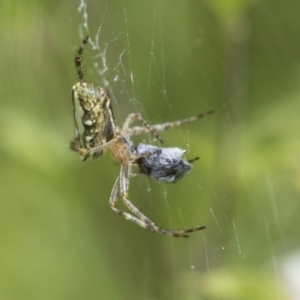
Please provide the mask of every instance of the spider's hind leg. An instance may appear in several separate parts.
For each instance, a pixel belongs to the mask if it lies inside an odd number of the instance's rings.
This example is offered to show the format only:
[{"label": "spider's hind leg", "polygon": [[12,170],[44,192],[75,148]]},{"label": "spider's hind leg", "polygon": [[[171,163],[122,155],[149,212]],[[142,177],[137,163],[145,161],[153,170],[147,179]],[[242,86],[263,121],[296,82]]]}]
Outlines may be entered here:
[{"label": "spider's hind leg", "polygon": [[[135,223],[141,227],[157,233],[163,234],[176,237],[189,237],[189,233],[201,230],[205,228],[205,226],[197,226],[197,227],[184,230],[170,230],[162,228],[158,226],[151,220],[147,217],[135,206],[131,202],[128,198],[129,176],[129,168],[127,167],[121,166],[121,170],[120,175],[117,180],[113,188],[110,199],[110,206],[114,212],[118,214],[125,219]],[[119,192],[125,205],[133,215],[122,211],[116,208],[115,205],[117,198],[118,194]]]}]

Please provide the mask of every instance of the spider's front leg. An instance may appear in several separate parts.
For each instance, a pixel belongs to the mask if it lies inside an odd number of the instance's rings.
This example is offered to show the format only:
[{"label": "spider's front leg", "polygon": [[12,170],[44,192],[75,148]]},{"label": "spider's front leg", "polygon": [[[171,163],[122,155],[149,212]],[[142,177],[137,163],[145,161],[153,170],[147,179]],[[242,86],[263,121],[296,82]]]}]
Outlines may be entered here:
[{"label": "spider's front leg", "polygon": [[128,131],[127,130],[131,133],[131,129],[129,129],[130,124],[135,120],[139,121],[143,126],[142,128],[143,128],[145,132],[149,132],[153,134],[157,140],[158,139],[162,144],[164,143],[163,140],[156,130],[146,121],[144,120],[140,114],[136,113],[133,113],[129,114],[124,123],[123,126],[122,130],[124,131]]},{"label": "spider's front leg", "polygon": [[74,151],[79,154],[82,160],[94,159],[98,158],[101,154],[101,151],[108,147],[115,142],[116,142],[117,138],[115,138],[104,144],[96,147],[90,148],[86,148],[82,147],[79,136],[73,139],[70,144],[70,149]]},{"label": "spider's front leg", "polygon": [[[176,127],[178,127],[185,124],[193,122],[199,119],[201,119],[214,113],[215,112],[211,110],[194,116],[179,120],[159,124],[151,125],[151,129],[156,132],[167,130]],[[149,130],[147,127],[143,126],[144,127],[138,126],[136,126],[129,129],[130,135],[138,135],[142,133],[148,132]]]},{"label": "spider's front leg", "polygon": [[87,160],[89,158],[89,154],[88,149],[84,148],[81,143],[80,136],[81,135],[77,134],[74,139],[70,142],[70,149],[75,152],[79,154],[82,160]]}]

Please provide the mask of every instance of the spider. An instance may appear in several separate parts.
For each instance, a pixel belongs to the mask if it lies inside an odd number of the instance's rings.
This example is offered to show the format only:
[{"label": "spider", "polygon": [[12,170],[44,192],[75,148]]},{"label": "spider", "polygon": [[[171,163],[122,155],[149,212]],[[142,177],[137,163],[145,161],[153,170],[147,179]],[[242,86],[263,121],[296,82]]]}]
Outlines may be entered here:
[{"label": "spider", "polygon": [[[150,125],[144,120],[140,114],[134,113],[129,114],[121,129],[117,124],[115,120],[112,108],[110,96],[104,88],[91,84],[85,83],[82,61],[82,54],[84,49],[89,39],[88,35],[83,41],[75,56],[75,64],[79,80],[73,85],[72,90],[73,115],[74,119],[74,132],[75,136],[70,145],[71,149],[79,154],[82,160],[95,159],[103,155],[105,150],[110,149],[113,159],[120,164],[120,172],[113,186],[109,200],[109,206],[114,212],[123,218],[137,224],[141,227],[157,233],[163,234],[176,237],[188,237],[190,233],[204,229],[206,226],[198,226],[190,229],[176,230],[165,229],[158,226],[138,209],[129,199],[128,195],[130,178],[138,174],[145,174],[159,181],[170,182],[176,182],[188,173],[192,167],[189,163],[199,159],[197,158],[186,162],[182,157],[185,151],[178,148],[162,148],[144,144],[134,145],[130,139],[132,135],[136,135],[150,131],[159,142],[164,143],[158,132],[197,120],[213,113],[213,110],[199,115],[177,121],[154,125]],[[122,211],[115,206],[119,196],[120,195],[129,212]],[[140,172],[137,174],[132,173],[132,167],[136,165],[140,168]],[[133,121],[139,121],[142,126],[129,127]]]}]

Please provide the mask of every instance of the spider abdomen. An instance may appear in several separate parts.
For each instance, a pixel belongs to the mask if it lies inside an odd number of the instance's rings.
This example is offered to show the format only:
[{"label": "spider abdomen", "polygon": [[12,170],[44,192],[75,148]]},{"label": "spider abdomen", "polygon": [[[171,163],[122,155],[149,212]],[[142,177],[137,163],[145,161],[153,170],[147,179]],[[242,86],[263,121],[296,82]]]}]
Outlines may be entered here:
[{"label": "spider abdomen", "polygon": [[[114,121],[110,98],[108,93],[104,88],[83,82],[77,82],[72,89],[72,94],[75,128],[75,135],[79,136],[79,140],[80,148],[87,149],[95,148],[104,145],[112,139],[114,134],[115,123]],[[82,158],[85,160],[90,158],[94,159],[104,154],[102,149]]]}]

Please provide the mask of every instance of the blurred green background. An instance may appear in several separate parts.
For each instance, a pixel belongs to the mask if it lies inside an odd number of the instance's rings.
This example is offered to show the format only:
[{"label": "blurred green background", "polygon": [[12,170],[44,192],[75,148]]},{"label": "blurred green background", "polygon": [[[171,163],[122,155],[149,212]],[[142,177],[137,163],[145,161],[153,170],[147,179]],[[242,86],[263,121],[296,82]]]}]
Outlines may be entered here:
[{"label": "blurred green background", "polygon": [[[0,123],[1,202],[0,211],[0,299],[268,299],[299,299],[300,242],[299,233],[300,144],[299,140],[300,80],[299,0],[290,0],[287,4],[280,0],[135,1],[131,0],[115,1],[89,0],[86,7],[78,1],[0,1],[0,16],[2,53],[0,57],[1,95]],[[179,119],[212,109],[217,113],[205,119],[161,134],[167,146],[177,146],[188,150],[187,157],[201,156],[190,175],[174,185],[159,184],[141,176],[131,180],[130,199],[160,226],[175,229],[207,224],[207,229],[192,235],[190,239],[177,239],[151,233],[119,218],[107,207],[110,191],[119,171],[108,154],[96,161],[82,162],[68,149],[73,133],[71,89],[77,78],[73,60],[75,51],[87,33],[100,48],[88,45],[83,56],[87,81],[104,86],[110,91],[117,121],[120,125],[129,113],[139,111],[151,124]],[[134,141],[149,141],[147,134]]]}]

